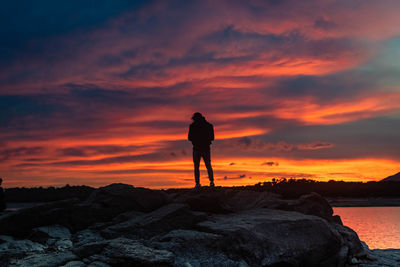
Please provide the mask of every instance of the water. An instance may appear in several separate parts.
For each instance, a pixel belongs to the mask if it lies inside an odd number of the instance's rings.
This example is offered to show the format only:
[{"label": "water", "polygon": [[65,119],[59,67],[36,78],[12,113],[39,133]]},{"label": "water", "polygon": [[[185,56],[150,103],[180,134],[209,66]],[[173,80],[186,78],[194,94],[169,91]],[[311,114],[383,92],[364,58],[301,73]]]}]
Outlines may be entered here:
[{"label": "water", "polygon": [[351,228],[356,231],[360,239],[361,240],[367,243],[370,249],[386,249],[391,248],[400,249],[400,207],[334,207],[334,214],[339,215],[343,222],[343,224]]}]

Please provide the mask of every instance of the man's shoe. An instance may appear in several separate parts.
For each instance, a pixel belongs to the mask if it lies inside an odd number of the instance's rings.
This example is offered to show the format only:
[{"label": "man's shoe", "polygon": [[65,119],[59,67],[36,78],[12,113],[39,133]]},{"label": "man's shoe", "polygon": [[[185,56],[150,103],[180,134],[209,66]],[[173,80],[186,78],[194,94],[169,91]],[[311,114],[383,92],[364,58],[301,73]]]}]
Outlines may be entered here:
[{"label": "man's shoe", "polygon": [[214,188],[215,186],[214,182],[210,182],[210,188]]},{"label": "man's shoe", "polygon": [[196,184],[194,188],[196,190],[201,188],[201,185],[200,184]]}]

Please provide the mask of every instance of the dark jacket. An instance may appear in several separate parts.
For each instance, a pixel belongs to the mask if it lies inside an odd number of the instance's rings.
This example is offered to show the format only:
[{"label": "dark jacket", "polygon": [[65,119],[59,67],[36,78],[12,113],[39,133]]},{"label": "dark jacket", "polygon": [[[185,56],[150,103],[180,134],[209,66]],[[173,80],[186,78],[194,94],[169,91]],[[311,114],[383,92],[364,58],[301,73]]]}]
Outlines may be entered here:
[{"label": "dark jacket", "polygon": [[188,140],[192,142],[194,149],[208,149],[211,144],[211,143],[214,139],[214,132],[213,125],[204,119],[193,122],[189,127]]}]

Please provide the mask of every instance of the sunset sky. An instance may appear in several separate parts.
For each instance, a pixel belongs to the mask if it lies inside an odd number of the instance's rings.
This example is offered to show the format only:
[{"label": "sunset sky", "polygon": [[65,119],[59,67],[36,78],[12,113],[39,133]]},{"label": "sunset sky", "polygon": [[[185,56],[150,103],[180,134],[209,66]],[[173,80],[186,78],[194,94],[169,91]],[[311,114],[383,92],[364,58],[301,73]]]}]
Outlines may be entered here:
[{"label": "sunset sky", "polygon": [[[4,178],[4,187],[82,185],[101,186],[116,182],[154,188],[187,187],[194,185],[191,144],[186,140],[192,112],[200,112],[214,125],[216,141],[212,144],[212,160],[217,185],[235,185],[252,184],[281,177],[326,180],[364,181],[379,180],[400,171],[400,0],[329,0],[169,1],[116,1],[112,0],[84,1],[4,1],[0,13],[0,176]],[[208,184],[207,174],[202,162],[201,183]]]}]

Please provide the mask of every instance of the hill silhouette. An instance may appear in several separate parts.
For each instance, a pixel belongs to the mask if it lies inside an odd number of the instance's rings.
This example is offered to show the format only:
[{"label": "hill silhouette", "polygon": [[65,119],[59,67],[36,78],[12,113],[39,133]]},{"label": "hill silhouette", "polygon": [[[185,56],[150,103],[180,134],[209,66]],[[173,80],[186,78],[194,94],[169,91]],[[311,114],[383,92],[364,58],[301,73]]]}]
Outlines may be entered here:
[{"label": "hill silhouette", "polygon": [[389,181],[393,181],[400,182],[400,172],[394,175],[390,176],[388,176],[388,177],[381,180],[382,182]]}]

